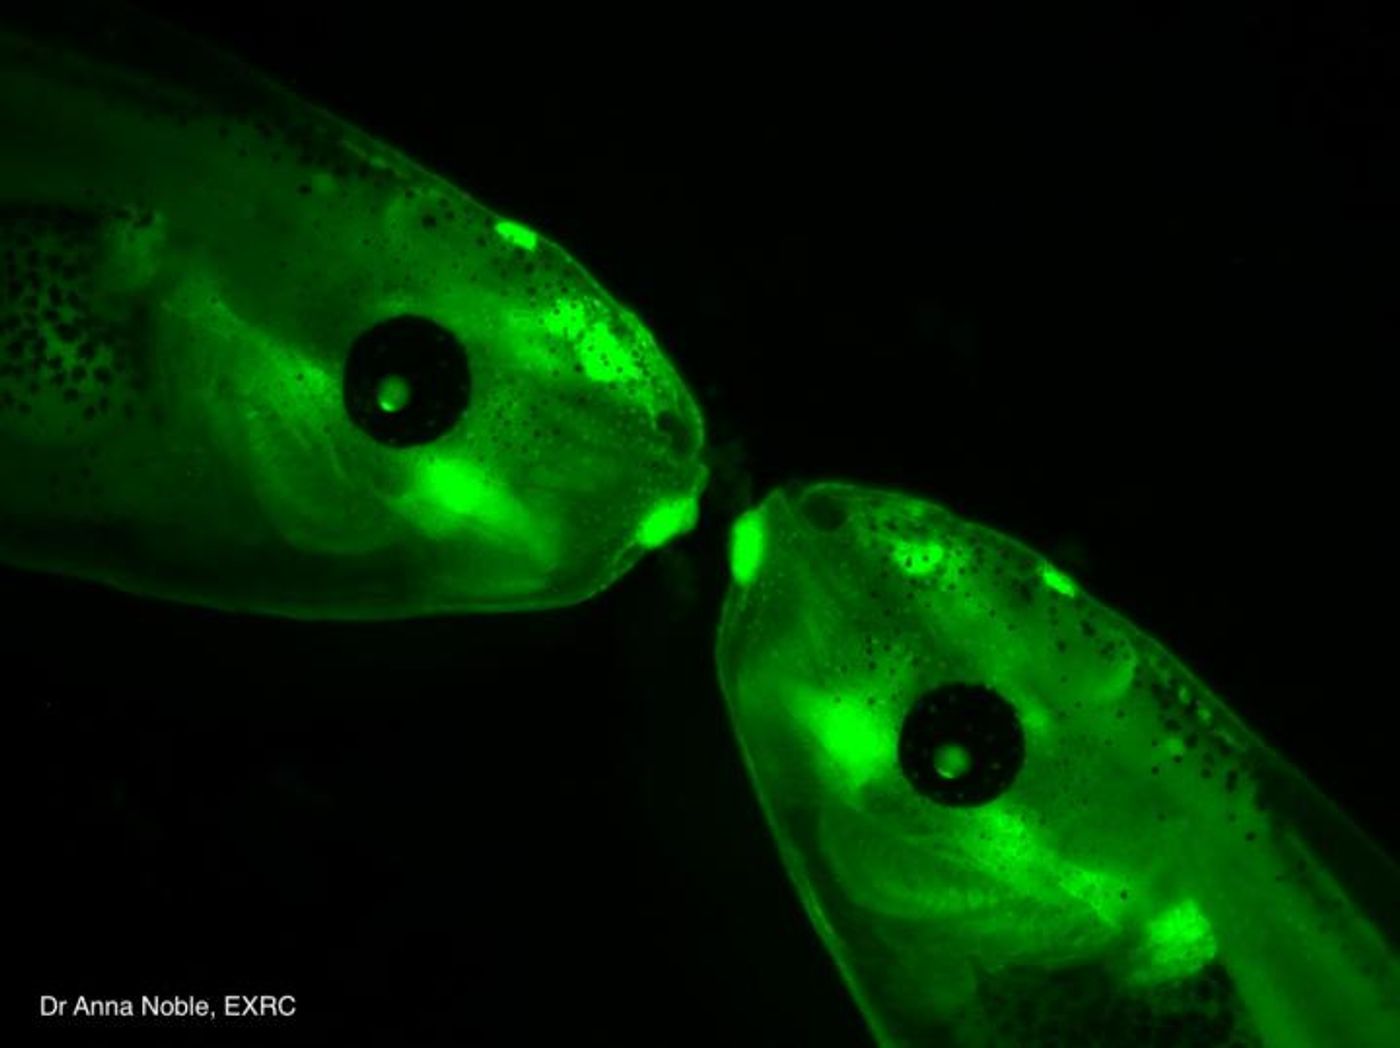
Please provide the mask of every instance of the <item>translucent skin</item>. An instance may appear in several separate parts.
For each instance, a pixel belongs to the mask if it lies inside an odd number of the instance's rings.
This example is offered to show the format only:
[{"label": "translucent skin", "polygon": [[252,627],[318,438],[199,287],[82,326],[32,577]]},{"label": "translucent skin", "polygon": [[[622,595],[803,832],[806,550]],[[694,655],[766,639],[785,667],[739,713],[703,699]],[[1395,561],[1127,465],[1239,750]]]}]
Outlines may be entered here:
[{"label": "translucent skin", "polygon": [[[1393,950],[1398,877],[1394,865],[1168,652],[1019,543],[914,496],[825,482],[772,495],[737,523],[731,552],[734,575],[718,638],[718,665],[736,733],[786,864],[805,904],[880,1042],[889,1045],[1188,1044],[1315,1046],[1400,1044],[1400,975]],[[906,726],[922,696],[945,694],[959,684],[989,689],[1010,704],[1024,737],[1024,763],[1004,791],[980,804],[944,804],[917,788],[902,764]],[[973,743],[970,763],[995,767],[1003,754]],[[967,762],[940,756],[954,779]]]},{"label": "translucent skin", "polygon": [[[645,552],[692,526],[703,480],[701,418],[692,397],[645,327],[554,243],[498,216],[403,156],[223,57],[150,25],[38,14],[22,30],[0,27],[0,559],[16,565],[97,579],[129,590],[226,608],[311,617],[358,618],[534,608],[579,602],[613,582]],[[352,420],[346,409],[347,355],[359,336],[394,317],[424,318],[463,348],[469,369],[470,401],[445,432],[410,446],[384,444]],[[385,413],[436,391],[388,384]]]}]

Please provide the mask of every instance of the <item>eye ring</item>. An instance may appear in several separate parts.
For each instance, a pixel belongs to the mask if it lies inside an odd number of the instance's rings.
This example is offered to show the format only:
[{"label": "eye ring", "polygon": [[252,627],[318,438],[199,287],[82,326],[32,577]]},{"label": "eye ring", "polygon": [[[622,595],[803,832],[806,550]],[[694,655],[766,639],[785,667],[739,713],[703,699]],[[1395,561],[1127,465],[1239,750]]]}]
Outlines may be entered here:
[{"label": "eye ring", "polygon": [[342,379],[345,409],[353,424],[378,442],[393,447],[407,447],[435,441],[455,426],[470,403],[472,381],[466,350],[450,331],[426,317],[404,314],[373,325],[355,339],[347,355]]},{"label": "eye ring", "polygon": [[1014,706],[998,693],[982,685],[956,683],[944,685],[922,694],[912,705],[901,726],[897,758],[905,778],[916,791],[939,804],[956,807],[978,806],[994,800],[1012,785],[1024,764],[1025,734]]}]

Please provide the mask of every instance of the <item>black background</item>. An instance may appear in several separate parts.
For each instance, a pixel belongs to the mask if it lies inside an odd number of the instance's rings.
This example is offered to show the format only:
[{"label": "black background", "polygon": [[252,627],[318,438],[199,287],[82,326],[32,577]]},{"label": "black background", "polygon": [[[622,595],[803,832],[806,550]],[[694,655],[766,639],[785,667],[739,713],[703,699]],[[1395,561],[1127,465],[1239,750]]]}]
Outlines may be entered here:
[{"label": "black background", "polygon": [[[759,17],[713,7],[567,15],[409,2],[356,7],[153,3],[444,173],[489,205],[559,240],[652,326],[704,402],[719,475],[700,530],[591,603],[555,614],[346,626],[246,619],[143,601],[76,582],[5,572],[4,688],[23,781],[10,868],[18,874],[20,1010],[34,1036],[37,995],[295,993],[297,1017],[238,1028],[231,1043],[864,1044],[863,1028],[787,885],[738,762],[711,667],[726,522],[746,497],[788,477],[844,476],[916,489],[1040,547],[1175,650],[1392,851],[1393,481],[1395,205],[1394,38],[1346,4],[1204,3],[1157,15],[975,19],[954,7],[889,22],[872,11]],[[164,1027],[162,1041],[185,1043],[198,1031]]]}]

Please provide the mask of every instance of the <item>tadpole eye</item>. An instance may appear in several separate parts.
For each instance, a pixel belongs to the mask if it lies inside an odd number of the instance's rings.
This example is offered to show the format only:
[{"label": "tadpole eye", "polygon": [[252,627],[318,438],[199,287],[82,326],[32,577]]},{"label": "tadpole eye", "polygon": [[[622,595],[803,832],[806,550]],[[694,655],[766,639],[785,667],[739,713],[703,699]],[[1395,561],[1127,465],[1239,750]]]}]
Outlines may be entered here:
[{"label": "tadpole eye", "polygon": [[396,448],[432,442],[455,426],[470,401],[471,377],[465,349],[452,333],[433,321],[418,316],[402,315],[374,325],[356,338],[346,358],[343,379],[344,406],[353,423],[377,441]]},{"label": "tadpole eye", "polygon": [[980,685],[948,684],[919,696],[906,715],[901,730],[898,753],[901,770],[913,788],[933,801],[950,806],[977,806],[999,797],[1014,782],[1024,762],[1026,740],[1015,708],[997,692]]}]

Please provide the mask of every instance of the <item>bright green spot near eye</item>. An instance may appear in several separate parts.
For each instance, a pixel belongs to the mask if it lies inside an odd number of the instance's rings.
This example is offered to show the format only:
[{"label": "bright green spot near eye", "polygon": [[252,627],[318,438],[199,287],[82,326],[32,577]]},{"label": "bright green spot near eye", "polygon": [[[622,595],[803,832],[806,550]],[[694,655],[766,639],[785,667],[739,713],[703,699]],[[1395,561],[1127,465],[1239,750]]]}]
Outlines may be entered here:
[{"label": "bright green spot near eye", "polygon": [[406,407],[411,399],[412,391],[411,386],[406,379],[398,375],[389,375],[382,380],[377,391],[377,401],[381,410],[390,413],[396,413]]},{"label": "bright green spot near eye", "polygon": [[1046,564],[1041,570],[1041,579],[1048,588],[1067,597],[1075,597],[1078,593],[1078,588],[1074,582],[1069,576]]},{"label": "bright green spot near eye", "polygon": [[570,344],[576,356],[578,366],[589,380],[605,384],[642,379],[644,374],[639,364],[633,347],[618,335],[625,327],[616,323],[617,317],[609,318],[601,314],[589,304],[574,299],[560,298],[545,316],[544,325],[546,332]]},{"label": "bright green spot near eye", "polygon": [[499,518],[505,514],[506,501],[502,496],[500,487],[492,484],[483,472],[470,464],[449,459],[435,459],[422,464],[417,474],[422,493],[451,513],[467,516]]},{"label": "bright green spot near eye", "polygon": [[642,374],[624,343],[602,324],[594,326],[580,343],[579,348],[580,357],[586,376],[597,382],[614,382],[619,380],[640,378]]},{"label": "bright green spot near eye", "polygon": [[919,542],[896,540],[892,544],[891,556],[897,566],[906,574],[913,577],[921,577],[934,571],[945,556],[946,549],[937,541]]},{"label": "bright green spot near eye", "polygon": [[763,520],[758,510],[751,510],[736,521],[731,532],[730,555],[730,564],[733,577],[739,585],[748,585],[756,576],[764,558],[765,538]]},{"label": "bright green spot near eye", "polygon": [[933,764],[937,773],[945,779],[951,780],[963,776],[971,769],[972,763],[971,756],[965,747],[955,744],[944,744],[935,748],[933,754]]},{"label": "bright green spot near eye", "polygon": [[541,522],[533,519],[527,507],[515,498],[509,489],[470,461],[437,457],[421,463],[415,472],[416,483],[402,502],[412,510],[411,517],[423,531],[439,536],[470,529],[493,537],[499,545],[528,550],[539,560],[547,559],[552,540]]},{"label": "bright green spot near eye", "polygon": [[534,231],[523,225],[509,220],[503,220],[496,223],[494,228],[496,233],[503,239],[510,243],[527,251],[533,252],[536,248],[538,241],[538,236]]},{"label": "bright green spot near eye", "polygon": [[1199,970],[1216,956],[1217,944],[1210,924],[1194,900],[1187,899],[1150,920],[1143,929],[1148,965],[1134,981],[1149,983],[1181,978]]},{"label": "bright green spot near eye", "polygon": [[658,548],[677,536],[693,529],[698,517],[698,503],[692,496],[682,496],[661,502],[643,519],[637,530],[636,540],[639,545],[649,549]]},{"label": "bright green spot near eye", "polygon": [[839,699],[813,692],[806,716],[827,755],[851,783],[858,786],[883,772],[895,759],[894,745],[880,718],[861,702],[849,699]]}]

